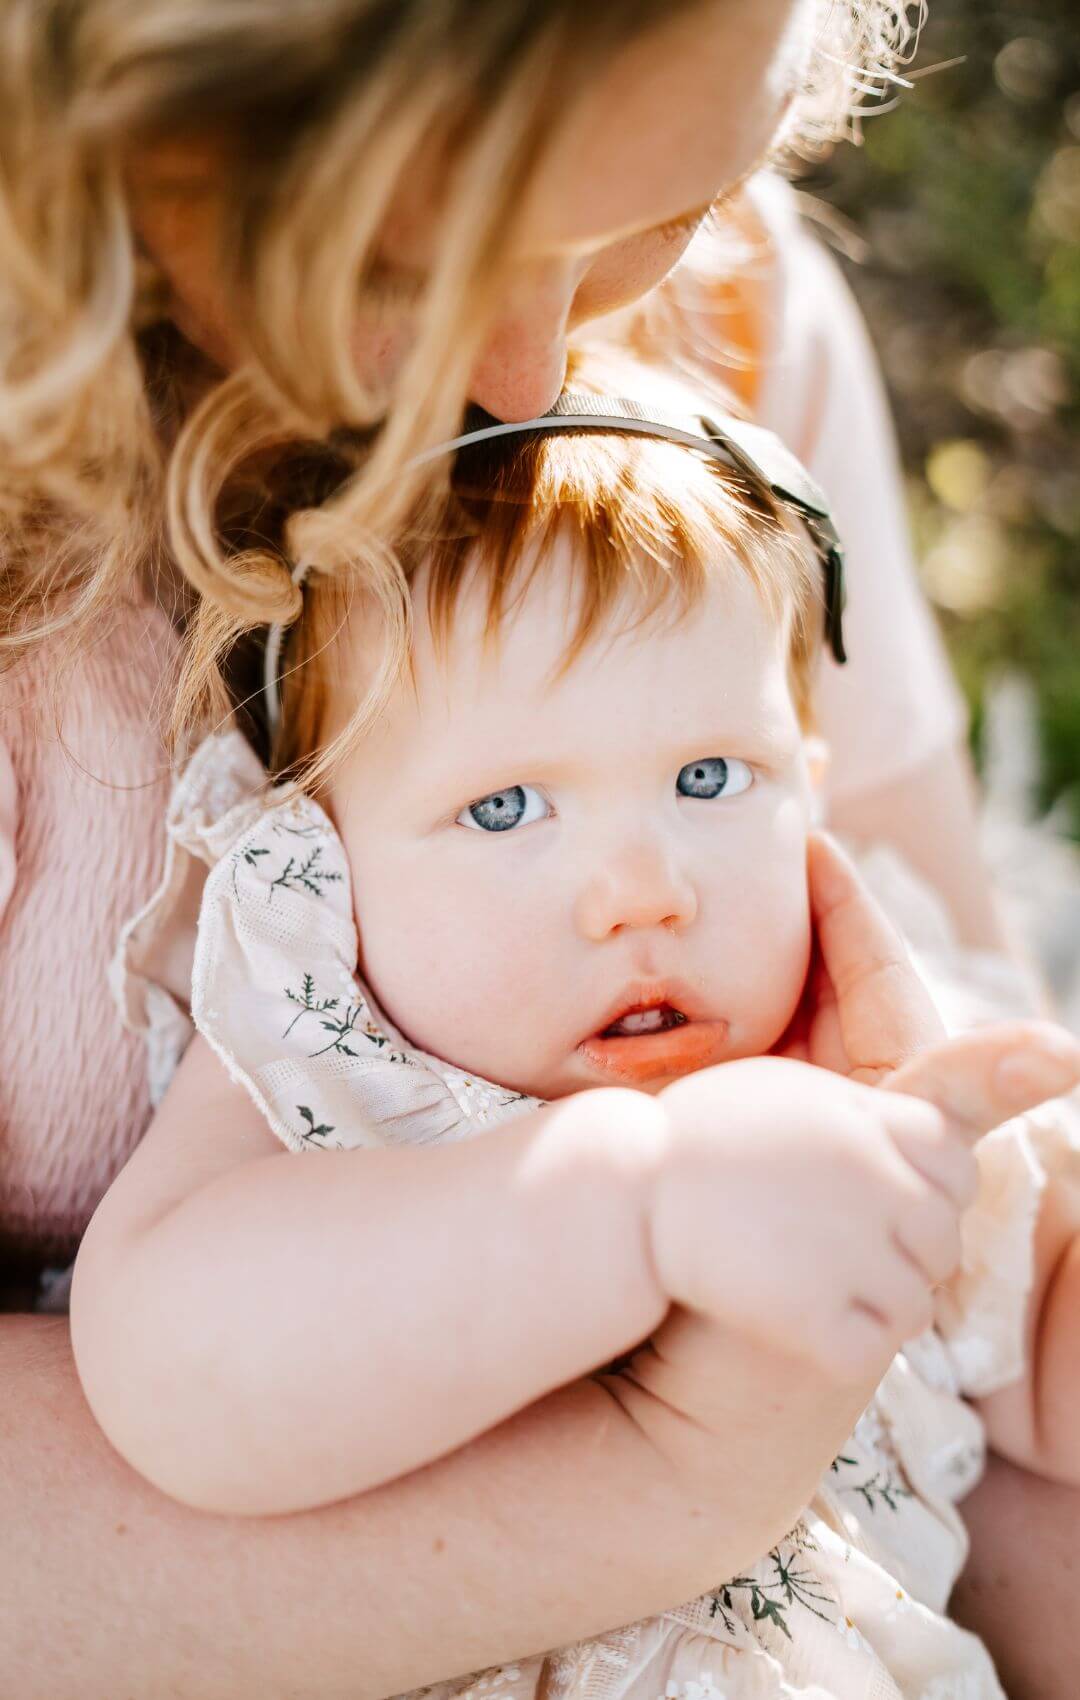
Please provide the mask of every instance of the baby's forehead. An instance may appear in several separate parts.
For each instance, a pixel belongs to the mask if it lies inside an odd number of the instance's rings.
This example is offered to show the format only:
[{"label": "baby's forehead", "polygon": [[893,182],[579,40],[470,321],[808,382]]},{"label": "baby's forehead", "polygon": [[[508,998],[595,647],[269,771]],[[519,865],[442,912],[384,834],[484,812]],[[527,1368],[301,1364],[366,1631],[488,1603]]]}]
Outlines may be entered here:
[{"label": "baby's forehead", "polygon": [[744,572],[716,571],[691,601],[673,591],[657,599],[638,592],[630,575],[624,592],[608,605],[581,639],[582,613],[588,613],[590,590],[571,540],[560,536],[535,556],[493,620],[488,584],[477,570],[464,582],[445,623],[432,616],[422,579],[416,585],[411,688],[421,702],[464,713],[472,705],[498,714],[515,704],[525,713],[547,714],[564,702],[581,714],[580,736],[587,738],[592,720],[611,708],[626,715],[644,696],[674,712],[712,697],[723,701],[729,715],[741,698],[751,713],[765,695],[787,690],[788,618],[770,607]]}]

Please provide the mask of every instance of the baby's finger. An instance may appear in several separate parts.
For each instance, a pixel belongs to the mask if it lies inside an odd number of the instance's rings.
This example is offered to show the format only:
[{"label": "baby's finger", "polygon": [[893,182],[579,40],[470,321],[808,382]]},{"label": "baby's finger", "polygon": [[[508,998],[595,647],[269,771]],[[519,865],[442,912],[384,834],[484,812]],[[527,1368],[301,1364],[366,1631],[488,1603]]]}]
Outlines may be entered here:
[{"label": "baby's finger", "polygon": [[939,1111],[936,1123],[913,1129],[890,1125],[890,1132],[894,1145],[912,1168],[937,1191],[954,1211],[964,1211],[975,1200],[980,1172],[969,1140],[958,1136],[955,1125],[947,1116]]},{"label": "baby's finger", "polygon": [[812,1331],[808,1342],[810,1355],[829,1373],[835,1375],[843,1382],[861,1383],[869,1373],[883,1373],[897,1346],[895,1334],[884,1316],[877,1309],[860,1301],[849,1304],[837,1321],[830,1318],[827,1337],[819,1341],[814,1340]]},{"label": "baby's finger", "polygon": [[884,1088],[927,1100],[938,1107],[956,1130],[973,1142],[993,1128],[1040,1103],[1071,1091],[1080,1081],[1080,1044],[1063,1030],[1043,1022],[1014,1022],[981,1029],[935,1046],[909,1060],[882,1082]]},{"label": "baby's finger", "polygon": [[864,1301],[871,1310],[883,1316],[886,1326],[898,1340],[912,1339],[929,1327],[933,1319],[932,1281],[907,1251],[894,1239],[891,1259],[867,1284]]},{"label": "baby's finger", "polygon": [[937,1191],[922,1201],[918,1209],[906,1212],[897,1225],[894,1234],[895,1243],[920,1271],[928,1284],[943,1282],[957,1270],[961,1260],[960,1218],[957,1210]]}]

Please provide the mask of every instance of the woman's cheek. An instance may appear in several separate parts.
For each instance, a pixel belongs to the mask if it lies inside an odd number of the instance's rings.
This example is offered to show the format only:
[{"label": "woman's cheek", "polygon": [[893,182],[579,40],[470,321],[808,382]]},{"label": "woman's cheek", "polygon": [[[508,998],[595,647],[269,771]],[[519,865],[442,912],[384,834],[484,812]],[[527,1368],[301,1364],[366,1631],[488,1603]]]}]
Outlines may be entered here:
[{"label": "woman's cheek", "polygon": [[570,318],[571,328],[614,311],[639,299],[660,283],[680,260],[696,231],[690,231],[672,240],[658,241],[652,237],[635,238],[615,245],[598,256],[582,279],[575,296]]},{"label": "woman's cheek", "polygon": [[362,307],[353,326],[352,351],[354,368],[361,381],[381,394],[388,389],[406,359],[415,339],[415,324],[412,314],[402,308],[387,318]]}]

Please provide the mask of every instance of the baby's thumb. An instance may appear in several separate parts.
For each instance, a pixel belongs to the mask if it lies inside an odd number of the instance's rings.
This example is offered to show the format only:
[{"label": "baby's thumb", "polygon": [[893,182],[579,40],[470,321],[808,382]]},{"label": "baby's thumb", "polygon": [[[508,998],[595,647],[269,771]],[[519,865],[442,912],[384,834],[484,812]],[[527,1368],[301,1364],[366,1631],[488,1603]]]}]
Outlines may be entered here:
[{"label": "baby's thumb", "polygon": [[906,1062],[881,1082],[884,1088],[919,1097],[936,1105],[955,1127],[974,1142],[995,1127],[1045,1101],[1066,1094],[1080,1083],[1080,1045],[1066,1030],[1044,1022],[1027,1021],[996,1024],[936,1044]]}]

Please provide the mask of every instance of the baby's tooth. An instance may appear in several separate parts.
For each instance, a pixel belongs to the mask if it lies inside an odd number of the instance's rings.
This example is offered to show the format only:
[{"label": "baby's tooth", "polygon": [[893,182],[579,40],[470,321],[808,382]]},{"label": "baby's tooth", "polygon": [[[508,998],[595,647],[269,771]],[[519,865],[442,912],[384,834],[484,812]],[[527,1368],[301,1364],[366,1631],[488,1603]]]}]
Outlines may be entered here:
[{"label": "baby's tooth", "polygon": [[655,1031],[663,1027],[664,1023],[663,1011],[654,1009],[629,1013],[618,1024],[621,1030],[627,1034],[631,1034]]}]

